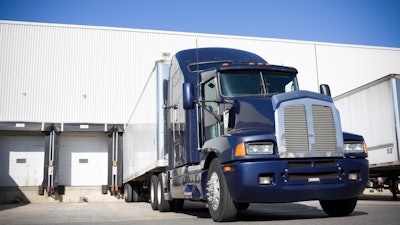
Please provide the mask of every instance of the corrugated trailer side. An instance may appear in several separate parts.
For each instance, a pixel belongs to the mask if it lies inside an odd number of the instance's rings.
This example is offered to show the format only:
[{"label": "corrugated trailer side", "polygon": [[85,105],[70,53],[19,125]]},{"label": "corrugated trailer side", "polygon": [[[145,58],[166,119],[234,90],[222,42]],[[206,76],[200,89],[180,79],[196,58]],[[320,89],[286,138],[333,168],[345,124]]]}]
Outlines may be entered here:
[{"label": "corrugated trailer side", "polygon": [[141,192],[143,187],[146,187],[152,174],[158,172],[164,171],[168,163],[167,153],[164,148],[165,144],[165,120],[164,107],[166,100],[166,94],[165,89],[167,84],[169,69],[169,63],[161,62],[156,63],[134,108],[123,135],[124,142],[123,145],[123,177],[125,200],[130,201],[139,199],[132,199],[132,189],[135,197],[137,192]]},{"label": "corrugated trailer side", "polygon": [[335,104],[340,111],[343,130],[354,133],[358,133],[363,135],[368,146],[368,156],[370,167],[370,175],[375,187],[381,187],[386,179],[386,184],[390,186],[392,191],[395,193],[400,191],[400,184],[399,180],[400,170],[400,151],[399,147],[400,125],[399,109],[400,91],[400,75],[390,74],[379,79],[334,98]]}]

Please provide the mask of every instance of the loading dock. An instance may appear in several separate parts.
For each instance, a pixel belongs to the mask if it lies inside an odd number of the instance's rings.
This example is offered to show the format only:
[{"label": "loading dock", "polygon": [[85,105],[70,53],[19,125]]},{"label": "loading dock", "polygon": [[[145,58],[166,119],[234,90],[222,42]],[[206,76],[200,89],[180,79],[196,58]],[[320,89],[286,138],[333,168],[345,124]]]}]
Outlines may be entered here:
[{"label": "loading dock", "polygon": [[39,133],[35,135],[31,133],[32,134],[23,133],[21,134],[13,132],[0,135],[0,186],[6,187],[23,186],[37,186],[41,184],[43,179],[44,155],[44,137]]}]

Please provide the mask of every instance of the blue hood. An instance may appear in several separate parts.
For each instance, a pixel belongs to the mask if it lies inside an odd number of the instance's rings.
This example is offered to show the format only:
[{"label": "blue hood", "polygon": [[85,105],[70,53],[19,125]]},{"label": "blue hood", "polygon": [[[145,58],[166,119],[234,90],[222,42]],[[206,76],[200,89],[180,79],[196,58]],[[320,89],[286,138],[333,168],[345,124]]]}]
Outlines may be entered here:
[{"label": "blue hood", "polygon": [[271,102],[271,98],[241,98],[236,100],[235,100],[233,112],[235,119],[234,127],[230,134],[239,134],[244,132],[248,135],[248,132],[255,133],[275,133],[274,116],[274,110]]},{"label": "blue hood", "polygon": [[275,95],[271,97],[247,98],[238,98],[234,100],[234,107],[233,112],[235,119],[234,127],[230,134],[237,135],[243,134],[244,131],[247,135],[250,132],[255,134],[268,133],[275,133],[275,123],[274,112],[280,105],[283,102],[291,100],[305,98],[309,98],[329,102],[333,102],[331,97],[320,94],[307,91],[298,91],[294,92],[291,92]]}]

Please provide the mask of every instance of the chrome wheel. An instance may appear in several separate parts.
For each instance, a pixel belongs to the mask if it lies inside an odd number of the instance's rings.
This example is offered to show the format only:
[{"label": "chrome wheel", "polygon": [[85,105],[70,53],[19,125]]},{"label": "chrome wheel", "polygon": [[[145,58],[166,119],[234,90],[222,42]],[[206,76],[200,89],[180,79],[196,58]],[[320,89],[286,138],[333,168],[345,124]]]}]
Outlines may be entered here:
[{"label": "chrome wheel", "polygon": [[220,202],[220,182],[218,176],[215,172],[213,172],[208,182],[207,183],[207,199],[213,209],[213,210],[217,210],[219,206]]},{"label": "chrome wheel", "polygon": [[225,222],[234,221],[237,214],[237,210],[229,192],[228,187],[226,183],[224,175],[221,169],[221,165],[218,159],[216,158],[211,161],[208,171],[206,187],[208,206],[209,211],[211,216],[214,221],[219,222]]}]

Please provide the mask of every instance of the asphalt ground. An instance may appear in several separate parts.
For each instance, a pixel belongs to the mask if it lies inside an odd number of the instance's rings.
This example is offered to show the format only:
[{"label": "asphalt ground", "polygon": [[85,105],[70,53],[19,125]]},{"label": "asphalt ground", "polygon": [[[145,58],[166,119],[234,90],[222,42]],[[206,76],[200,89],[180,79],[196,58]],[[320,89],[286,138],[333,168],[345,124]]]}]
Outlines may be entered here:
[{"label": "asphalt ground", "polygon": [[[123,200],[114,202],[59,203],[4,204],[6,205],[0,205],[0,225],[20,225],[25,224],[40,225],[73,225],[77,224],[84,225],[94,224],[98,225],[113,224],[127,225],[130,224],[165,225],[194,224],[214,224],[204,203],[185,201],[185,206],[183,212],[179,213],[168,212],[162,213],[152,210],[149,203],[142,202],[138,203],[125,203]],[[333,218],[326,215],[321,208],[318,201],[314,201],[280,204],[252,204],[248,210],[240,211],[238,215],[237,220],[234,224],[298,224],[306,225],[313,224],[330,224],[334,225],[341,224],[360,224],[364,225],[369,224],[399,224],[400,218],[400,201],[391,201],[391,195],[387,193],[370,193],[366,192],[360,199],[354,212],[348,217]]]}]

